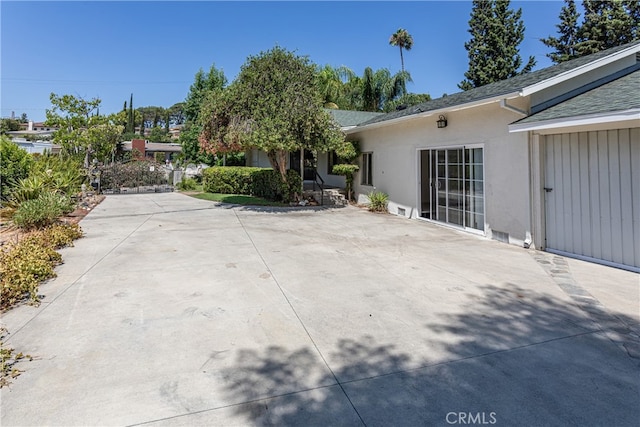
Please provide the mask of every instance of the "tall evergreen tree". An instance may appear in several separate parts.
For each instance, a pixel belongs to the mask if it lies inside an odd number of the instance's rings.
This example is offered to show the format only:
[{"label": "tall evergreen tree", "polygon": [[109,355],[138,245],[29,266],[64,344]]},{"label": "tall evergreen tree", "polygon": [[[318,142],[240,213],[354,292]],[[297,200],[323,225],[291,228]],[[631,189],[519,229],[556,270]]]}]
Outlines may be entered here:
[{"label": "tall evergreen tree", "polygon": [[553,48],[554,52],[547,55],[557,64],[568,60],[632,42],[640,38],[640,2],[636,0],[613,0],[609,1],[593,0],[583,0],[584,20],[579,26],[577,22],[580,15],[576,8],[574,0],[565,0],[565,4],[560,13],[560,22],[557,26],[559,37],[552,36],[540,40],[547,46]]},{"label": "tall evergreen tree", "polygon": [[560,15],[560,23],[556,25],[558,32],[558,37],[550,36],[551,37],[541,39],[541,42],[547,46],[553,48],[554,52],[546,54],[552,61],[557,64],[580,56],[580,48],[579,44],[580,40],[580,29],[578,22],[580,15],[578,11],[574,0],[565,0],[565,5],[562,7]]},{"label": "tall evergreen tree", "polygon": [[597,0],[583,0],[584,21],[580,29],[580,36],[582,40],[580,48],[581,56],[629,43],[639,38],[638,29],[640,23],[638,17],[638,1],[611,0],[607,1]]},{"label": "tall evergreen tree", "polygon": [[129,117],[127,123],[127,130],[125,130],[129,133],[134,133],[135,131],[135,126],[134,119],[135,119],[133,107],[133,94],[131,93],[129,105]]},{"label": "tall evergreen tree", "polygon": [[468,52],[469,62],[469,70],[464,74],[465,78],[458,86],[465,91],[470,89],[530,72],[536,62],[534,57],[530,56],[526,65],[521,68],[522,62],[518,47],[524,39],[524,24],[521,18],[522,12],[521,8],[515,11],[510,8],[510,0],[473,0],[472,12],[468,30],[472,39],[465,43],[465,47]]}]

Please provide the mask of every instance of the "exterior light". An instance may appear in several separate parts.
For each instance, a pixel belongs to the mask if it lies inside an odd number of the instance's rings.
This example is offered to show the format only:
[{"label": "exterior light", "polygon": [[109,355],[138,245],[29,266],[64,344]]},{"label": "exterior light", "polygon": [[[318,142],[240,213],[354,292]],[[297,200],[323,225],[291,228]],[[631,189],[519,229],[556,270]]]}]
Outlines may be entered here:
[{"label": "exterior light", "polygon": [[438,120],[437,121],[437,127],[439,128],[443,128],[447,127],[447,121],[444,115],[440,115]]}]

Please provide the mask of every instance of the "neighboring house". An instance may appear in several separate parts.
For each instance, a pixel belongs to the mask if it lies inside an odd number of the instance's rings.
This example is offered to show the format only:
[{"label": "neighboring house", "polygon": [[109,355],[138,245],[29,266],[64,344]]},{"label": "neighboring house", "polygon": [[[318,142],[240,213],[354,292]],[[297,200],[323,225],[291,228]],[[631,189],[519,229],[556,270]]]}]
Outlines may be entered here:
[{"label": "neighboring house", "polygon": [[20,130],[7,132],[7,135],[14,139],[22,138],[40,142],[52,138],[54,132],[58,130],[58,127],[47,126],[42,122],[36,122],[30,121],[27,123],[20,123]]},{"label": "neighboring house", "polygon": [[61,150],[61,146],[52,143],[47,141],[29,141],[23,138],[13,138],[12,141],[16,143],[19,147],[31,154],[43,154],[46,152],[53,154],[59,154]]},{"label": "neighboring house", "polygon": [[[345,178],[331,173],[334,164],[338,162],[334,152],[324,153],[317,153],[305,152],[305,162],[308,167],[306,167],[305,179],[309,180],[314,178],[308,174],[310,170],[315,171],[324,181],[327,186],[345,188]],[[383,116],[383,113],[329,109],[326,110],[345,133],[349,130],[354,128],[359,124],[379,116]],[[252,150],[246,153],[246,166],[271,167],[270,163],[265,152],[257,150]],[[290,153],[287,167],[300,172],[300,152]]]},{"label": "neighboring house", "polygon": [[389,209],[392,214],[432,221],[506,242],[592,260],[640,272],[640,41],[464,92],[458,93],[376,117],[346,130],[347,139],[359,141],[362,154],[355,189],[359,201],[366,202],[368,194],[375,189],[389,194]]},{"label": "neighboring house", "polygon": [[132,148],[138,152],[141,157],[151,159],[155,159],[155,153],[164,153],[165,161],[168,162],[172,162],[173,156],[182,151],[182,146],[177,143],[155,143],[140,139],[135,139],[132,141],[127,141],[121,142],[121,151],[128,152],[132,151]]}]

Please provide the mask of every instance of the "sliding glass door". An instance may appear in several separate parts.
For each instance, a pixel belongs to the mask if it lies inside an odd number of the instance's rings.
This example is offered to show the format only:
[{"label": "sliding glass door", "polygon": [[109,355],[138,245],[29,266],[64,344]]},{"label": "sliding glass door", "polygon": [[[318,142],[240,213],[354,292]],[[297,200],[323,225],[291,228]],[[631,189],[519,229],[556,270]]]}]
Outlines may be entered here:
[{"label": "sliding glass door", "polygon": [[483,173],[483,149],[462,147],[428,150],[420,150],[421,191],[421,217],[456,225],[484,231],[484,196]]}]

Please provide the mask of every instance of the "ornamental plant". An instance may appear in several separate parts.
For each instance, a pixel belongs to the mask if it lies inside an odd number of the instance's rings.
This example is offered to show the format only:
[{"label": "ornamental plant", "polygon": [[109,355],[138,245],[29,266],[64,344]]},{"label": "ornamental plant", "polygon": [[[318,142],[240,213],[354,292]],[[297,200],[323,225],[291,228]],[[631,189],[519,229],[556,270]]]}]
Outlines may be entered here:
[{"label": "ornamental plant", "polygon": [[373,191],[368,195],[370,201],[369,208],[368,206],[369,211],[376,212],[388,212],[388,196],[385,192]]}]

